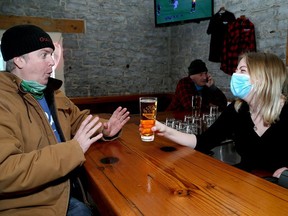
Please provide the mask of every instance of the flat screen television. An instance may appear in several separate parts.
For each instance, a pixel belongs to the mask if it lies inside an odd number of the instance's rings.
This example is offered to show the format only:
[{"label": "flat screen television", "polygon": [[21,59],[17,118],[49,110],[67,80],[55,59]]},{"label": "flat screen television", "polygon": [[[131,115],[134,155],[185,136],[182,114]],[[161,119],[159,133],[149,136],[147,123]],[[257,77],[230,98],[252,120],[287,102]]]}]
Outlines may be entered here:
[{"label": "flat screen television", "polygon": [[168,26],[187,23],[192,22],[198,22],[198,23],[202,20],[208,20],[213,16],[214,12],[214,0],[154,0],[154,4],[155,26],[158,27]]}]

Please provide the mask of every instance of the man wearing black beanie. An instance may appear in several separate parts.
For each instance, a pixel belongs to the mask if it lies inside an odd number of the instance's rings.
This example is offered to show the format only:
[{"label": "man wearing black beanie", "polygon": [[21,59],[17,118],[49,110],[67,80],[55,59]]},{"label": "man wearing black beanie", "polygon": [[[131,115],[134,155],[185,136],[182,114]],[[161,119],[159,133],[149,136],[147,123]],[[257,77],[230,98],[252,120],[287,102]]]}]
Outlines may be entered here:
[{"label": "man wearing black beanie", "polygon": [[51,78],[52,69],[54,65],[53,52],[55,48],[50,36],[42,29],[33,25],[17,25],[5,31],[1,40],[1,50],[3,58],[6,62],[6,71],[0,73],[0,195],[0,215],[16,215],[29,216],[33,215],[58,216],[74,215],[78,216],[91,215],[91,209],[81,201],[86,200],[82,197],[76,196],[75,189],[79,188],[76,183],[80,184],[78,172],[85,160],[85,153],[93,143],[99,140],[110,140],[118,137],[121,129],[130,118],[126,108],[118,107],[109,120],[102,120],[89,114],[89,110],[80,111],[60,89],[62,81]]},{"label": "man wearing black beanie", "polygon": [[166,111],[191,111],[192,107],[192,95],[200,95],[202,98],[202,103],[201,112],[208,112],[210,106],[214,105],[218,106],[221,112],[227,105],[227,99],[224,93],[220,89],[215,86],[214,81],[211,76],[208,72],[206,65],[203,61],[199,59],[193,60],[188,68],[188,76],[183,78],[178,82],[175,93],[171,102]]}]

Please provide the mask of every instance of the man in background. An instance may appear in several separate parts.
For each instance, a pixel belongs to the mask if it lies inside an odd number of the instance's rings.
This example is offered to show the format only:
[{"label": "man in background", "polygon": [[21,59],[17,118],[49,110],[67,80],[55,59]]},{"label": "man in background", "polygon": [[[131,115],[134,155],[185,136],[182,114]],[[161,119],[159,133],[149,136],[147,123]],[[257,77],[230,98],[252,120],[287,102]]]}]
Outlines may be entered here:
[{"label": "man in background", "polygon": [[211,76],[208,72],[206,65],[202,60],[198,59],[193,60],[188,68],[188,76],[183,78],[178,82],[175,93],[171,102],[166,111],[191,111],[192,107],[192,95],[200,95],[202,98],[202,106],[201,108],[202,112],[208,112],[211,105],[217,105],[221,112],[227,105],[227,99],[224,93],[220,89],[215,86],[214,81]]}]

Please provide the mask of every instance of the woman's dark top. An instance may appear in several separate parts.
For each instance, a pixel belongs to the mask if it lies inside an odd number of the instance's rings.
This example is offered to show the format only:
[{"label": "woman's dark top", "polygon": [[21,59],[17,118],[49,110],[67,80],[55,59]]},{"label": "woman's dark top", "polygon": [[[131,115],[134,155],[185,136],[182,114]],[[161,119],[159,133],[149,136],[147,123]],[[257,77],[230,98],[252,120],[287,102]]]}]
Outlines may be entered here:
[{"label": "woman's dark top", "polygon": [[261,137],[254,131],[254,125],[249,110],[248,104],[244,103],[238,112],[234,109],[234,101],[224,110],[214,124],[203,133],[197,137],[197,144],[195,149],[203,152],[207,152],[218,145],[226,139],[232,137],[235,143],[236,150],[241,157],[241,161],[238,167],[247,171],[258,170],[264,170],[273,172],[279,168],[288,166],[288,159],[287,155],[288,149],[288,106],[286,102],[281,111],[280,120],[270,126]]}]

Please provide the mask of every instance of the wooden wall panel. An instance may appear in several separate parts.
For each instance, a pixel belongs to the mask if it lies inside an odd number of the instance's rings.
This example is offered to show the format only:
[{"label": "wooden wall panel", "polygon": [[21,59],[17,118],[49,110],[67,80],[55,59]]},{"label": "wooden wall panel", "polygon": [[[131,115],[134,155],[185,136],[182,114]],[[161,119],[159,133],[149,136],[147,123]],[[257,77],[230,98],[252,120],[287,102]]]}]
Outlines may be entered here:
[{"label": "wooden wall panel", "polygon": [[53,32],[72,33],[85,33],[85,22],[84,20],[60,19],[56,19],[40,17],[17,16],[8,15],[0,15],[0,29],[7,29],[15,25],[22,24],[33,24],[38,26],[48,32]]}]

